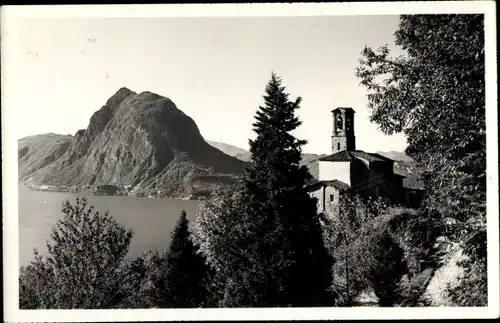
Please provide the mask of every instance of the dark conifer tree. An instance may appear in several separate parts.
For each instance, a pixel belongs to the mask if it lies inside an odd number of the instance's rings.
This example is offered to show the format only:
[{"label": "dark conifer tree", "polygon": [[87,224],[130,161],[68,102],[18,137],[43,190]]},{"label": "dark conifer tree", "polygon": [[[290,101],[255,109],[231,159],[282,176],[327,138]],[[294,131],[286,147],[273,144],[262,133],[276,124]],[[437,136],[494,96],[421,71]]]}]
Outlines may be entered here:
[{"label": "dark conifer tree", "polygon": [[250,151],[252,155],[252,162],[246,174],[241,213],[247,234],[232,246],[235,255],[232,274],[226,287],[224,306],[319,306],[332,304],[331,295],[327,290],[331,282],[331,263],[323,242],[320,224],[316,209],[316,200],[309,196],[303,185],[311,178],[307,167],[299,165],[301,158],[301,148],[307,141],[298,139],[291,134],[301,123],[294,114],[301,102],[300,97],[291,102],[280,78],[273,73],[265,91],[265,105],[257,111],[253,128],[257,135],[256,139],[250,142]]},{"label": "dark conifer tree", "polygon": [[203,257],[198,254],[195,247],[190,239],[189,224],[185,211],[183,211],[172,234],[172,240],[166,258],[166,269],[164,285],[165,286],[161,302],[161,307],[178,308],[185,308],[202,307],[207,293],[206,288],[209,277],[209,268],[205,264]]}]

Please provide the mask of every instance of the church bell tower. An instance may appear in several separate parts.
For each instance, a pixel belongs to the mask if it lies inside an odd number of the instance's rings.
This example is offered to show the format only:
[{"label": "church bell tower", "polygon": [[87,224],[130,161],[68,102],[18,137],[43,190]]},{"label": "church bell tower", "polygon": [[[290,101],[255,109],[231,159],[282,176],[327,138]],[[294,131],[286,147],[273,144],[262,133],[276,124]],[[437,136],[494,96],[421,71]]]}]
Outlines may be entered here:
[{"label": "church bell tower", "polygon": [[332,146],[332,154],[344,150],[356,150],[355,144],[354,123],[354,115],[355,111],[349,107],[339,107],[333,110],[332,109],[333,119]]}]

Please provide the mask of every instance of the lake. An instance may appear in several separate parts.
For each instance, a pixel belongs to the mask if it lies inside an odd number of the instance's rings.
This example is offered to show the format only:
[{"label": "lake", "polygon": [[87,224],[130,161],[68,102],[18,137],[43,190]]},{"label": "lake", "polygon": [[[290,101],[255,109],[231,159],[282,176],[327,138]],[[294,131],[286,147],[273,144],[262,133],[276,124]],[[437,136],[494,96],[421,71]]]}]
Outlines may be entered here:
[{"label": "lake", "polygon": [[86,196],[90,205],[95,205],[97,211],[104,212],[109,209],[111,215],[120,223],[134,230],[134,235],[131,242],[129,256],[135,258],[148,249],[167,250],[170,240],[171,233],[183,209],[186,211],[189,219],[193,220],[199,209],[199,201],[170,199],[153,199],[124,196],[90,196],[79,193],[63,193],[35,191],[20,186],[19,191],[19,255],[20,266],[27,265],[33,258],[33,248],[37,248],[42,253],[47,252],[46,241],[50,239],[51,230],[58,220],[63,218],[61,207],[64,200],[75,202],[77,196]]}]

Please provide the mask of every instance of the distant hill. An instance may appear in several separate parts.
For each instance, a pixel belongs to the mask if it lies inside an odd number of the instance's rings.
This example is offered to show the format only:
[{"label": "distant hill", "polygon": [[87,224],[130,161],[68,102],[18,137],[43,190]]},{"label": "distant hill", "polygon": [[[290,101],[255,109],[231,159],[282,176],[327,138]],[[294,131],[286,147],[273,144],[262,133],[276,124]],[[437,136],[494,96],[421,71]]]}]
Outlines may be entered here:
[{"label": "distant hill", "polygon": [[386,152],[378,151],[377,154],[379,154],[388,158],[392,159],[396,161],[404,161],[408,162],[413,160],[403,152],[394,151],[390,151]]},{"label": "distant hill", "polygon": [[[222,142],[218,142],[212,141],[207,140],[208,143],[214,147],[229,155],[237,158],[241,160],[246,162],[250,161],[251,157],[250,152],[244,149],[227,144]],[[324,155],[311,154],[303,153],[302,158],[301,164],[306,165],[309,169],[312,175],[317,178],[319,172],[317,159]]]},{"label": "distant hill", "polygon": [[321,155],[304,153],[302,155],[301,165],[304,165],[308,167],[309,171],[314,178],[318,179],[319,177],[319,164],[318,160],[321,156],[322,157],[326,155]]},{"label": "distant hill", "polygon": [[121,88],[92,116],[87,128],[77,131],[74,136],[64,136],[52,134],[35,136],[24,138],[19,141],[19,178],[21,183],[34,187],[45,185],[60,187],[71,187],[77,190],[83,186],[94,188],[99,192],[99,187],[118,189],[121,193],[142,196],[150,196],[187,197],[208,194],[214,187],[232,182],[243,173],[246,164],[242,161],[226,154],[206,143],[193,119],[185,114],[168,98],[148,91],[138,94],[126,88]]},{"label": "distant hill", "polygon": [[207,140],[207,143],[218,149],[224,153],[228,155],[232,156],[246,162],[250,161],[251,157],[251,156],[250,152],[244,149],[228,144],[218,141],[213,141]]},{"label": "distant hill", "polygon": [[386,157],[394,160],[394,171],[406,177],[403,183],[405,187],[412,188],[423,188],[424,186],[421,178],[422,170],[418,168],[414,160],[403,152],[394,151],[382,152],[377,152],[377,153]]},{"label": "distant hill", "polygon": [[[420,179],[421,173],[412,159],[403,152],[393,151],[383,152],[379,151],[376,153],[394,160],[394,172],[406,177],[404,180],[404,186],[411,188],[423,188],[423,184]],[[206,141],[210,144],[228,155],[238,158],[244,161],[250,161],[250,153],[244,149],[220,142]],[[301,164],[307,166],[312,176],[319,179],[319,166],[318,159],[324,155],[303,153]]]},{"label": "distant hill", "polygon": [[412,188],[417,188],[421,189],[425,187],[422,180],[422,170],[417,167],[416,163],[412,160],[408,161],[400,160],[395,160],[394,165],[394,172],[405,176],[403,183],[405,187]]},{"label": "distant hill", "polygon": [[38,135],[23,138],[18,141],[18,156],[19,178],[21,180],[25,179],[30,175],[40,169],[54,162],[65,154],[70,146],[74,136],[68,135],[62,135],[51,133]]}]

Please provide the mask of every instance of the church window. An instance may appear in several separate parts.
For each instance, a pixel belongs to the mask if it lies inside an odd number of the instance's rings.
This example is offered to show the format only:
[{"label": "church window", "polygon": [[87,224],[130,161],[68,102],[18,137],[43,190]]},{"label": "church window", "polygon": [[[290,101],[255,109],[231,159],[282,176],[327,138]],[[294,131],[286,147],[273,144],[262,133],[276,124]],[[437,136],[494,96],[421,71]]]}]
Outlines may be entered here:
[{"label": "church window", "polygon": [[334,200],[334,195],[330,195],[330,202],[333,202]]},{"label": "church window", "polygon": [[336,118],[337,127],[335,127],[339,130],[342,130],[343,128],[343,123],[342,116],[338,114]]},{"label": "church window", "polygon": [[341,149],[341,145],[339,142],[337,145],[337,150],[340,150]]}]

